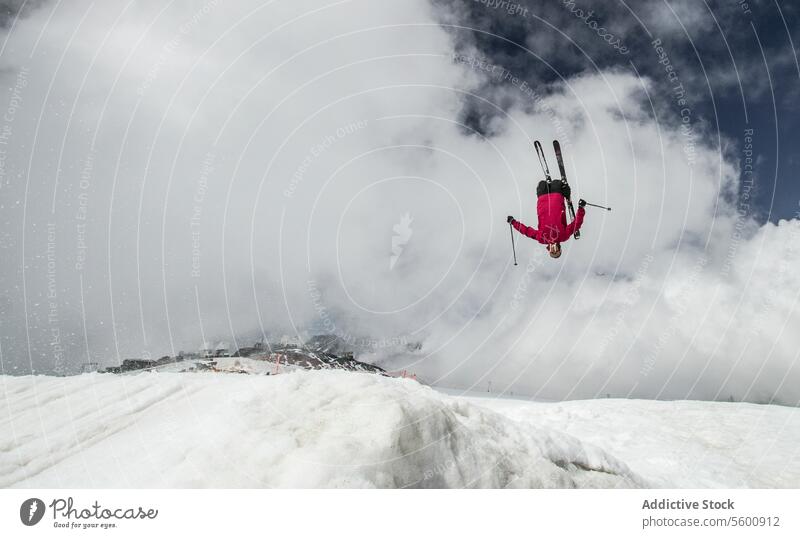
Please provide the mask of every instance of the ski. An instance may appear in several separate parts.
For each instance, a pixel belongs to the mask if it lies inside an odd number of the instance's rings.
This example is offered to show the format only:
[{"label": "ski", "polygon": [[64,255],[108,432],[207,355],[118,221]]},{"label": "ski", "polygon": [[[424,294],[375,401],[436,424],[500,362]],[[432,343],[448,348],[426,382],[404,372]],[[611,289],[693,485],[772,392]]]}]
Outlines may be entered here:
[{"label": "ski", "polygon": [[558,140],[554,140],[553,143],[554,150],[556,157],[558,166],[561,177],[561,182],[568,183],[562,154],[560,144]]},{"label": "ski", "polygon": [[548,184],[551,182],[551,177],[541,143],[538,140],[534,141],[534,145],[539,161]]},{"label": "ski", "polygon": [[[561,180],[564,184],[568,184],[561,148],[558,140],[554,140],[553,145],[561,178]],[[566,198],[567,204],[570,214],[572,220],[575,221],[575,213],[571,198]],[[580,238],[580,231],[576,230],[573,235],[576,240]]]}]

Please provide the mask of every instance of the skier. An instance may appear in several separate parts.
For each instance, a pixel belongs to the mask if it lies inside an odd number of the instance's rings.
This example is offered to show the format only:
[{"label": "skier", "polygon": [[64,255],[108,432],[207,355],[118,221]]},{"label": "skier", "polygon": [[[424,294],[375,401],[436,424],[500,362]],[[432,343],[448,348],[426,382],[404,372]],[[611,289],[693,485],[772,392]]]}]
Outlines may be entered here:
[{"label": "skier", "polygon": [[551,257],[559,258],[561,254],[561,243],[567,240],[580,229],[584,219],[586,201],[580,198],[579,209],[572,223],[567,224],[565,201],[570,198],[570,188],[568,184],[559,180],[549,182],[542,180],[537,187],[537,210],[539,225],[539,230],[527,226],[516,220],[512,216],[508,216],[507,220],[519,233],[536,240],[546,246]]}]

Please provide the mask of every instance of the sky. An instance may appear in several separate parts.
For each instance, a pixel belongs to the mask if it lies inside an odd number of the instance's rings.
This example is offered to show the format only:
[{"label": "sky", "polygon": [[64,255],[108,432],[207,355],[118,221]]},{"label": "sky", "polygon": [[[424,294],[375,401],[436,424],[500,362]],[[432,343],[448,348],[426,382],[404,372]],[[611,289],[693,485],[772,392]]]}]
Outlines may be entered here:
[{"label": "sky", "polygon": [[[795,404],[800,400],[797,271],[800,231],[796,170],[797,10],[787,3],[751,2],[749,14],[734,3],[656,2],[586,4],[563,2],[535,5],[483,1],[244,1],[231,5],[207,2],[10,2],[1,10],[0,72],[5,90],[0,148],[0,364],[5,374],[78,373],[86,363],[115,364],[126,358],[171,355],[224,341],[232,349],[265,338],[326,331],[360,344],[363,359],[416,372],[429,383],[558,399],[605,397],[728,399]],[[590,208],[580,240],[566,242],[561,260],[551,260],[542,246],[516,235],[518,266],[513,265],[507,214],[535,226],[535,183],[543,177],[531,145],[541,139],[555,168],[550,141],[560,139],[575,196],[613,207],[612,213]]]},{"label": "sky", "polygon": [[[667,122],[684,107],[676,105],[673,88],[680,83],[684,89],[692,123],[707,126],[706,136],[724,136],[741,144],[746,129],[754,129],[754,149],[759,157],[755,167],[759,180],[752,210],[759,221],[795,217],[800,199],[800,183],[796,179],[798,171],[800,72],[795,46],[800,38],[799,9],[795,3],[771,1],[739,2],[692,1],[604,2],[509,2],[505,8],[487,0],[441,0],[447,11],[444,20],[452,26],[461,46],[473,46],[492,63],[501,64],[531,84],[545,84],[577,74],[615,68],[653,78],[653,104]],[[652,43],[658,39],[666,47],[670,63],[679,78],[670,81]],[[604,28],[611,44],[598,43],[598,28]]]}]

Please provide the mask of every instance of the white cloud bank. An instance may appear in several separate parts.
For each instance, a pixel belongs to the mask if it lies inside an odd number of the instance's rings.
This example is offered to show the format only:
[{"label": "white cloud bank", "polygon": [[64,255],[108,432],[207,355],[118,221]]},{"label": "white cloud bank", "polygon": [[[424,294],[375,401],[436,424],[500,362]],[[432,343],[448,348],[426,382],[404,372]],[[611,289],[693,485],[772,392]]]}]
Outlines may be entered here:
[{"label": "white cloud bank", "polygon": [[[738,151],[712,132],[689,141],[676,125],[660,124],[649,110],[648,82],[622,72],[600,72],[570,80],[534,109],[531,94],[513,83],[496,95],[467,96],[485,74],[452,59],[453,45],[424,2],[271,3],[245,2],[225,6],[212,2],[163,6],[160,2],[46,5],[9,29],[0,61],[10,103],[25,68],[3,163],[2,333],[4,371],[65,368],[91,358],[107,362],[126,357],[196,348],[200,342],[264,330],[282,332],[325,322],[353,335],[425,341],[411,367],[431,380],[460,385],[494,383],[494,387],[554,397],[618,395],[798,401],[797,322],[799,220],[761,226],[738,212]],[[546,260],[542,247],[518,236],[519,268],[511,266],[507,213],[535,225],[534,186],[540,175],[530,140],[562,138],[575,195],[614,206],[611,214],[590,209],[580,241],[567,244],[561,261]],[[502,99],[515,103],[490,140],[458,124],[464,99]],[[407,214],[412,219],[398,244],[396,228]],[[694,165],[686,162],[686,144],[692,144]]]}]

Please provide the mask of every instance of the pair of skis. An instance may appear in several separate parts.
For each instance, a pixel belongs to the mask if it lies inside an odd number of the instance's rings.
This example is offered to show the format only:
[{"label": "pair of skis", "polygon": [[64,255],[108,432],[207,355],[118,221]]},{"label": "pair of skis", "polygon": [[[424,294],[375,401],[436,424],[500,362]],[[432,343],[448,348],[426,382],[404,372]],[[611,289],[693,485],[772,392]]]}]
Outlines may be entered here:
[{"label": "pair of skis", "polygon": [[[534,144],[540,164],[545,175],[546,180],[549,186],[552,180],[546,160],[544,152],[540,142],[537,139]],[[561,178],[560,177],[561,182],[568,185],[566,173],[561,150],[560,144],[557,140],[553,140],[553,145]],[[575,211],[570,198],[566,198],[567,204],[571,219],[575,221]],[[576,230],[573,235],[575,239],[580,239],[580,231]]]}]

